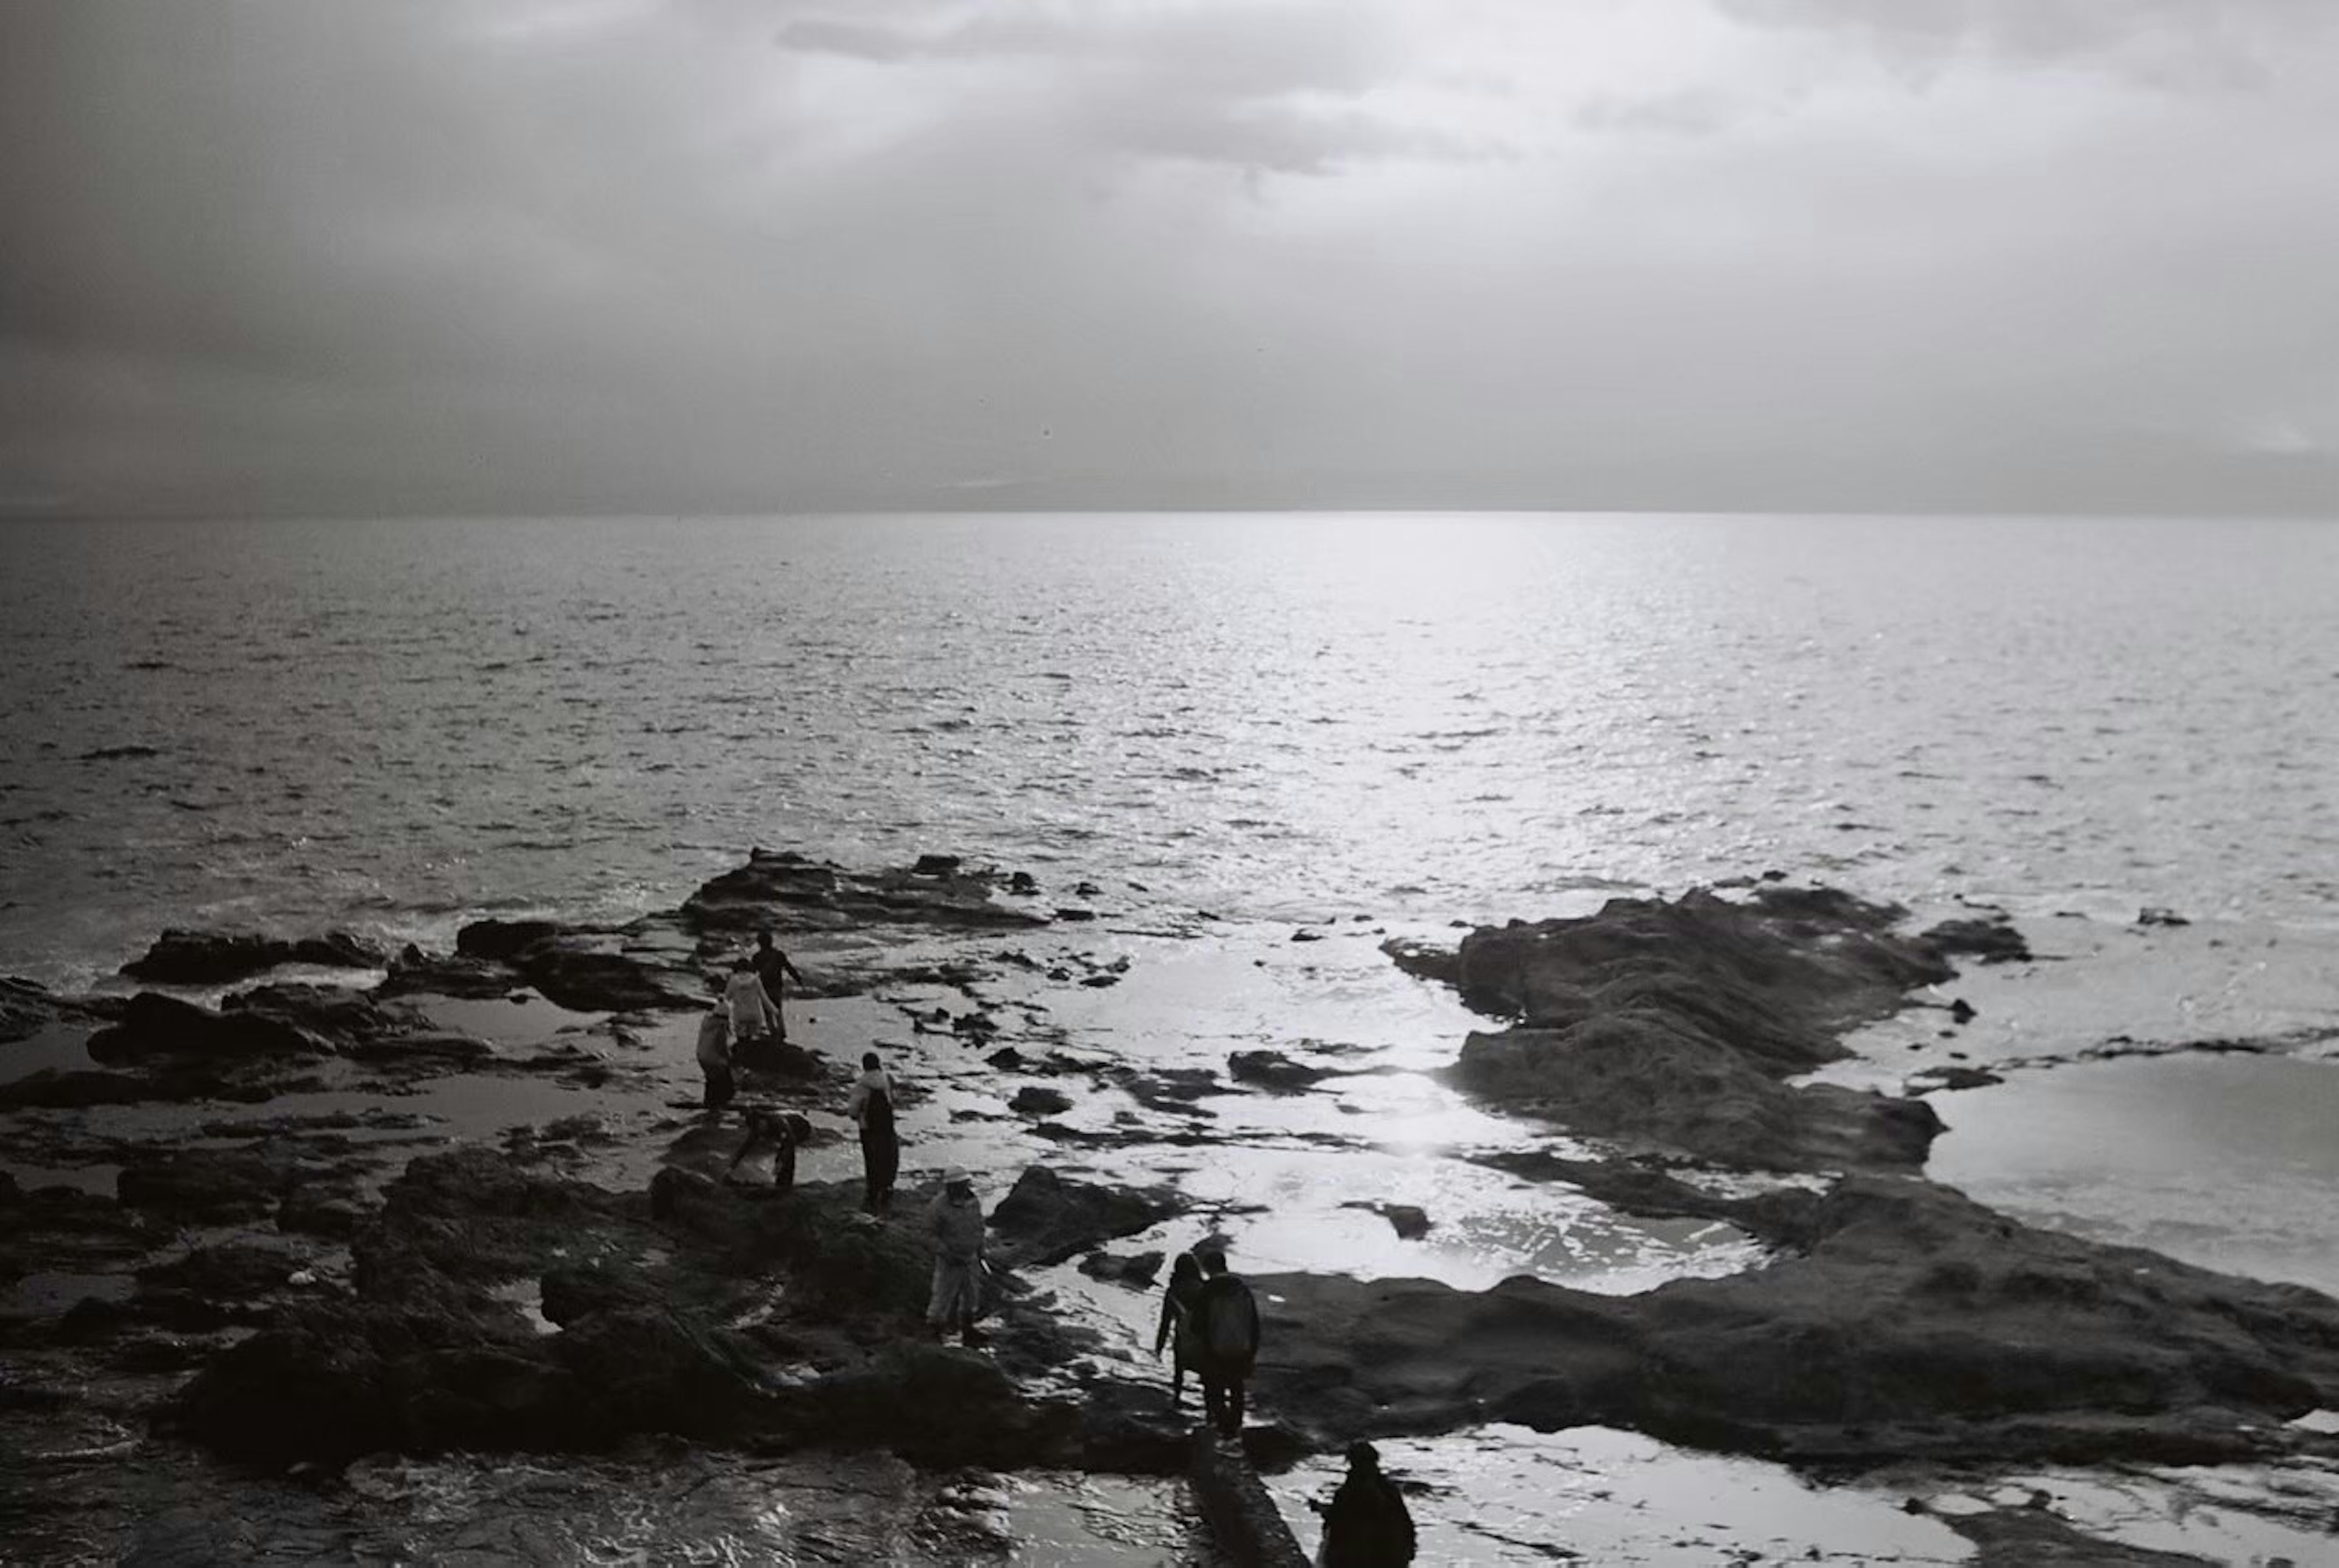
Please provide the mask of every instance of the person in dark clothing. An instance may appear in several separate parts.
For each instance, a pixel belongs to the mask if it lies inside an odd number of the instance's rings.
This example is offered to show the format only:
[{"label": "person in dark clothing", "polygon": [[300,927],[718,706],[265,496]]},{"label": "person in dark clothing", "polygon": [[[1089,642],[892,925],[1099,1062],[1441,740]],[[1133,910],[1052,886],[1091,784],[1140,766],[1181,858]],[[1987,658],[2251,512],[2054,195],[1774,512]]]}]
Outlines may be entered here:
[{"label": "person in dark clothing", "polygon": [[1325,1527],[1318,1568],[1405,1568],[1415,1560],[1416,1532],[1402,1494],[1379,1468],[1377,1452],[1370,1443],[1357,1442],[1347,1450],[1349,1467],[1328,1508],[1324,1509]]},{"label": "person in dark clothing", "polygon": [[773,1159],[773,1179],[769,1191],[776,1195],[791,1192],[795,1180],[797,1149],[812,1129],[804,1117],[794,1113],[777,1114],[759,1110],[748,1112],[746,1135],[725,1173],[726,1182],[762,1188],[759,1183],[742,1181],[738,1174],[742,1166],[769,1150]]},{"label": "person in dark clothing", "polygon": [[1154,1349],[1158,1358],[1168,1345],[1172,1354],[1173,1375],[1170,1403],[1174,1409],[1179,1403],[1186,1372],[1197,1363],[1197,1345],[1191,1308],[1203,1282],[1202,1266],[1193,1253],[1185,1252],[1177,1257],[1164,1294]]},{"label": "person in dark clothing", "polygon": [[786,1043],[787,1035],[785,1013],[785,982],[792,976],[800,985],[807,983],[782,950],[774,945],[773,933],[766,928],[759,932],[755,950],[752,957],[752,966],[772,1001],[775,1018],[775,1037],[777,1043]]},{"label": "person in dark clothing", "polygon": [[861,1061],[864,1070],[850,1092],[847,1109],[858,1125],[864,1166],[864,1209],[882,1218],[887,1214],[899,1168],[900,1148],[894,1116],[894,1087],[876,1051],[865,1051]]},{"label": "person in dark clothing", "polygon": [[1202,1384],[1207,1418],[1222,1436],[1239,1436],[1244,1418],[1245,1385],[1254,1366],[1260,1338],[1260,1321],[1255,1299],[1247,1283],[1229,1272],[1226,1254],[1214,1248],[1200,1255],[1205,1277],[1189,1313],[1195,1326],[1198,1374]]}]

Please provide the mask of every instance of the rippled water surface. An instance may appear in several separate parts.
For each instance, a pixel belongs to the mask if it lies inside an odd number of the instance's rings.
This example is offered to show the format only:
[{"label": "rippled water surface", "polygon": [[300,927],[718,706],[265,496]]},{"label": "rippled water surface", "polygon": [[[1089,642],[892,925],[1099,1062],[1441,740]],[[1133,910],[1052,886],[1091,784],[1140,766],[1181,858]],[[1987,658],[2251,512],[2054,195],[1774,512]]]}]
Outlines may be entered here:
[{"label": "rippled water surface", "polygon": [[691,520],[146,523],[0,528],[0,955],[8,969],[61,981],[111,968],[169,920],[444,936],[469,912],[524,906],[608,914],[670,902],[752,842],[865,861],[941,848],[1258,914],[1322,909],[1505,915],[1584,887],[1665,886],[1779,865],[1907,897],[1963,893],[2131,914],[2143,902],[2327,920],[2338,847],[2339,531],[2311,524],[1882,519],[1067,516]]}]

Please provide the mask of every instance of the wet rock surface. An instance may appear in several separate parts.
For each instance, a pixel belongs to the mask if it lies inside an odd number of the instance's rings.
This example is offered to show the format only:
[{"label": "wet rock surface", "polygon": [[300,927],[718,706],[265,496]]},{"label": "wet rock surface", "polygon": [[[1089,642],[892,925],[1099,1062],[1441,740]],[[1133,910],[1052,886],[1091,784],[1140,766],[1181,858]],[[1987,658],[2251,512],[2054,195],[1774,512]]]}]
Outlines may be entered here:
[{"label": "wet rock surface", "polygon": [[2301,1287],[2260,1284],[2020,1225],[1929,1182],[1854,1177],[1779,1228],[1787,1247],[1769,1267],[1722,1279],[1676,1281],[1635,1297],[1595,1297],[1523,1277],[1475,1294],[1426,1282],[1275,1276],[1254,1282],[1271,1306],[1258,1380],[1262,1401],[1314,1432],[1423,1432],[1498,1419],[1545,1430],[1586,1423],[1622,1425],[1695,1445],[1844,1466],[1919,1456],[2216,1463],[2288,1451],[2297,1442],[2280,1424],[2339,1399],[2339,1303]]},{"label": "wet rock surface", "polygon": [[1781,1080],[1843,1056],[1842,1030],[1900,1008],[1909,988],[1945,981],[1952,972],[1934,946],[1891,932],[1902,912],[1829,891],[1763,886],[1742,902],[1699,891],[1674,901],[1614,900],[1593,917],[1474,929],[1449,959],[1403,948],[1392,954],[1404,968],[1451,983],[1475,1011],[1517,1021],[1510,1029],[1470,1035],[1455,1070],[1470,1090],[1602,1138],[1646,1141],[1728,1166],[1774,1169],[1915,1169],[1942,1126],[1929,1106],[1826,1085],[1791,1087]]},{"label": "wet rock surface", "polygon": [[[116,1405],[239,1463],[343,1465],[368,1454],[611,1450],[676,1436],[743,1454],[789,1454],[815,1444],[888,1450],[923,1465],[1181,1472],[1187,1424],[1056,1297],[1158,1288],[1163,1241],[1260,1207],[1239,1189],[1199,1214],[1175,1186],[1125,1186],[1040,1165],[986,1170],[1000,1295],[979,1350],[928,1344],[921,1323],[933,1261],[917,1220],[933,1173],[917,1150],[890,1224],[864,1218],[857,1182],[803,1180],[788,1194],[721,1180],[737,1126],[567,1117],[412,1157],[444,1133],[391,1109],[444,1084],[498,1094],[550,1081],[654,1088],[644,1063],[686,1059],[689,1011],[755,929],[800,934],[816,984],[789,1001],[888,987],[864,1005],[889,1052],[913,1048],[1066,1086],[907,1079],[904,1109],[946,1100],[945,1130],[1084,1160],[1158,1149],[1179,1184],[1270,1128],[1280,1149],[1371,1152],[1357,1132],[1310,1124],[1341,1096],[1384,1093],[1386,1065],[1348,1066],[1352,1044],[1231,1031],[1181,1059],[1123,1062],[1051,1020],[1049,1005],[1096,996],[1096,977],[1149,976],[1127,953],[1000,951],[996,931],[1047,924],[1012,878],[942,861],[870,874],[761,853],[679,909],[616,927],[479,922],[444,955],[401,952],[377,990],[266,982],[203,1008],[164,995],[81,999],[0,986],[0,1034],[94,1026],[90,1064],[0,1081],[25,1163],[104,1162],[92,1191],[0,1181],[0,1278],[80,1306],[0,1313],[0,1346],[126,1386]],[[1485,1106],[1539,1114],[1592,1142],[1510,1143],[1466,1158],[1623,1214],[1724,1223],[1772,1249],[1762,1267],[1617,1296],[1516,1278],[1490,1289],[1291,1272],[1254,1277],[1269,1321],[1254,1407],[1294,1445],[1331,1451],[1358,1435],[1606,1423],[1688,1445],[1833,1468],[1950,1458],[2220,1462],[2329,1446],[2283,1422],[2339,1400],[2339,1307],[2309,1290],[2247,1282],[2020,1225],[1910,1176],[1939,1126],[1924,1101],[1786,1081],[1841,1055],[1841,1032],[1949,976],[1944,954],[2011,953],[2003,922],[1902,937],[1889,907],[1772,884],[1738,900],[1616,901],[1593,918],[1473,931],[1453,952],[1401,945],[1394,956],[1510,1024],[1467,1037],[1453,1078]],[[746,1063],[754,1104],[833,1109],[857,1046],[813,1031],[830,1053],[793,1045]],[[74,1141],[78,1108],[201,1100],[171,1143]],[[1351,1198],[1425,1257],[1473,1218],[1365,1188]],[[329,1083],[380,1101],[361,1115],[307,1104],[255,1123],[226,1109]],[[669,1163],[630,1185],[606,1180],[608,1163],[637,1154],[648,1125]],[[2041,1524],[1974,1526],[2092,1562]],[[1719,1182],[1718,1172],[1797,1172],[1801,1186]]]},{"label": "wet rock surface", "polygon": [[380,949],[345,932],[332,932],[320,937],[284,939],[250,933],[166,930],[143,956],[123,965],[120,973],[128,978],[158,984],[201,986],[229,982],[289,965],[368,970],[382,968],[387,957]]}]

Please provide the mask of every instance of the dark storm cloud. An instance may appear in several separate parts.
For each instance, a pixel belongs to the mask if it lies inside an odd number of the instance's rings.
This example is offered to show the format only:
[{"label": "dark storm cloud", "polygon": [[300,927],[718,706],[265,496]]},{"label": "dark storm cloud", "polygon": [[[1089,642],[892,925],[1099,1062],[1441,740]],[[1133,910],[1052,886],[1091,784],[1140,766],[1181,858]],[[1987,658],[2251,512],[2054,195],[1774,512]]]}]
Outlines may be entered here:
[{"label": "dark storm cloud", "polygon": [[2339,425],[2330,269],[2335,71],[2330,30],[2276,4],[2235,7],[2231,45],[2255,64],[2177,94],[2141,66],[2195,28],[2175,6],[2047,7],[2057,25],[1986,4],[1892,9],[1929,42],[1915,51],[1870,7],[1769,0],[1595,5],[870,4],[538,0],[327,6],[264,0],[18,0],[0,11],[0,194],[13,221],[0,264],[0,508],[645,510],[985,504],[2286,505],[2324,480]]}]

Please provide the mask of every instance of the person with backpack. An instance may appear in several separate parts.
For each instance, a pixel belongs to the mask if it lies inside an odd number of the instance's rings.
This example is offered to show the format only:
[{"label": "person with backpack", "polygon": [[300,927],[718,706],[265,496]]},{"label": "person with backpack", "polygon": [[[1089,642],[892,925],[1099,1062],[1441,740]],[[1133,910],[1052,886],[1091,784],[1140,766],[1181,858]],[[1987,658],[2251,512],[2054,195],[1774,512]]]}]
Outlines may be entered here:
[{"label": "person with backpack", "polygon": [[1379,1468],[1377,1450],[1368,1442],[1353,1443],[1347,1451],[1349,1468],[1327,1509],[1324,1507],[1325,1529],[1318,1561],[1318,1568],[1405,1568],[1414,1561],[1416,1548],[1415,1528],[1402,1494]]},{"label": "person with backpack", "polygon": [[1202,1386],[1207,1419],[1225,1437],[1239,1436],[1244,1418],[1245,1384],[1251,1374],[1260,1341],[1260,1320],[1254,1296],[1244,1280],[1229,1272],[1226,1254],[1215,1247],[1199,1254],[1205,1277],[1190,1308],[1199,1356],[1196,1369]]},{"label": "person with backpack", "polygon": [[1180,1401],[1183,1381],[1188,1370],[1197,1365],[1199,1351],[1191,1307],[1204,1280],[1200,1261],[1190,1252],[1180,1253],[1175,1259],[1162,1301],[1154,1350],[1158,1358],[1169,1345],[1172,1358],[1171,1406],[1176,1409]]},{"label": "person with backpack", "polygon": [[882,1218],[887,1214],[899,1169],[900,1146],[895,1126],[894,1087],[876,1051],[869,1050],[862,1057],[863,1072],[849,1092],[847,1109],[858,1126],[864,1169],[864,1210]]}]

